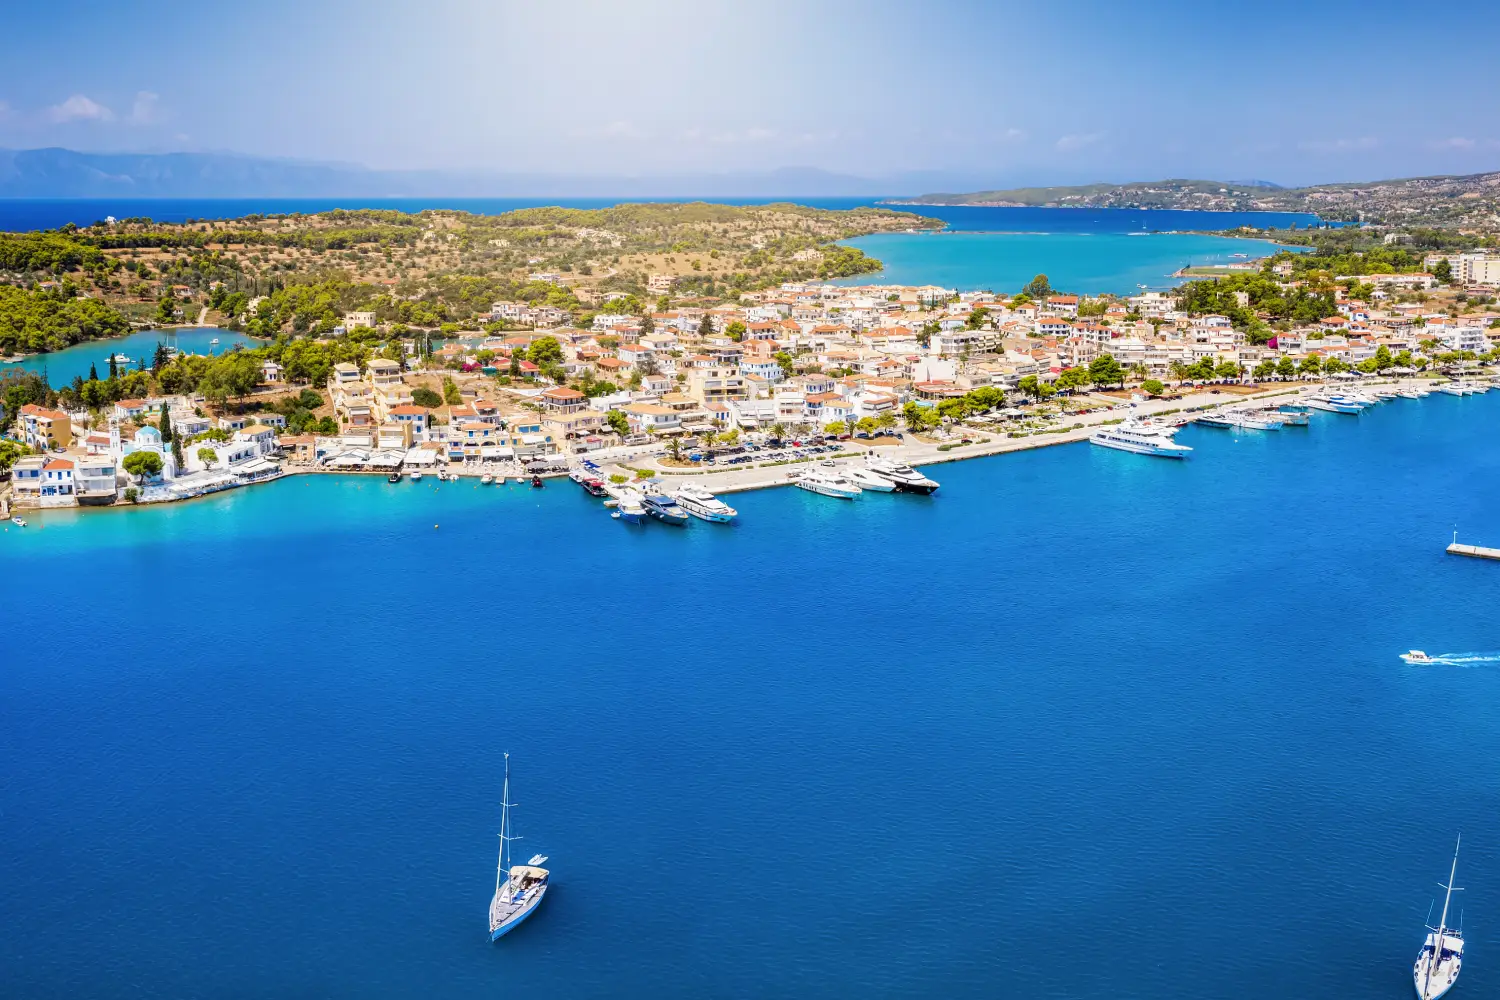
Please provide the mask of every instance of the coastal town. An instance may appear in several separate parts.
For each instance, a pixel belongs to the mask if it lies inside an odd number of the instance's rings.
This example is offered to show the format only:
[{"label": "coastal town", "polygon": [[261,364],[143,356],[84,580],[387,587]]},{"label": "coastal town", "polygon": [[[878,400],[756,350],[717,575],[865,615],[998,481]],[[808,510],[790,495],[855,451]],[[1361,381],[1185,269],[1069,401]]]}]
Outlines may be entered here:
[{"label": "coastal town", "polygon": [[[938,287],[788,282],[709,305],[675,297],[680,281],[670,274],[649,275],[645,298],[626,292],[606,293],[585,326],[560,307],[519,300],[494,301],[473,328],[438,335],[383,321],[374,310],[349,311],[322,337],[287,336],[206,359],[179,355],[166,331],[153,357],[101,356],[109,374],[58,389],[12,380],[7,403],[35,395],[5,414],[8,509],[148,503],[184,499],[295,474],[321,472],[480,477],[485,483],[609,466],[616,478],[685,475],[740,466],[767,468],[811,459],[813,447],[865,446],[907,464],[1066,441],[1134,403],[1155,411],[1210,407],[1299,384],[1387,375],[1458,376],[1495,360],[1500,317],[1491,293],[1500,281],[1500,257],[1462,254],[1429,256],[1418,271],[1337,276],[1313,289],[1288,259],[1242,266],[1260,285],[1241,290],[1214,280],[1124,297],[1055,292],[1042,274],[1012,295]],[[1254,312],[1265,287],[1323,304],[1317,319],[1266,326]],[[741,476],[719,488],[785,482],[784,476]],[[537,272],[528,279],[564,290],[565,274]],[[307,343],[327,347],[320,364],[307,364]],[[1204,301],[1226,304],[1223,313],[1192,308]]]}]

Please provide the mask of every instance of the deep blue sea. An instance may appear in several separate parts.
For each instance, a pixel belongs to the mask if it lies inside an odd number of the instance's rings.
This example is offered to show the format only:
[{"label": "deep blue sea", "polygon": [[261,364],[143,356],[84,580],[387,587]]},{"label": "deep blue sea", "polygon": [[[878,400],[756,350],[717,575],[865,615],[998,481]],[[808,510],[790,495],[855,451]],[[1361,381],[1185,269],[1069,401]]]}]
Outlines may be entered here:
[{"label": "deep blue sea", "polygon": [[[867,997],[1250,1000],[1284,997],[1405,998],[1426,913],[1460,830],[1468,959],[1455,997],[1500,994],[1499,664],[1408,668],[1400,651],[1500,650],[1500,565],[1444,555],[1455,524],[1462,540],[1500,545],[1500,395],[1391,402],[1356,418],[1314,413],[1312,428],[1257,435],[1188,428],[1193,457],[1178,464],[1074,445],[935,467],[939,494],[836,501],[787,488],[738,495],[739,526],[626,527],[564,480],[541,490],[303,477],[173,507],[43,514],[0,533],[0,605],[9,610],[0,667],[0,982],[12,997],[706,998]],[[555,885],[535,917],[495,946],[487,938],[503,752],[511,751],[520,854],[548,854]]]}]

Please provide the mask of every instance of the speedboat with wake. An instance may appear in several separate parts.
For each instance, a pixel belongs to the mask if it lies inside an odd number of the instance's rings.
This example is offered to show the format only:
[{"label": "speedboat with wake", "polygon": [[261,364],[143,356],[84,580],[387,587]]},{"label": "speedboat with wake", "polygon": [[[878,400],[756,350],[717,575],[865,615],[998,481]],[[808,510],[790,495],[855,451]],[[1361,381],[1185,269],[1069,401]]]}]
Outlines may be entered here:
[{"label": "speedboat with wake", "polygon": [[878,475],[891,481],[898,492],[906,492],[926,495],[934,492],[941,486],[937,481],[925,476],[911,467],[885,459],[870,459],[867,463],[868,467]]},{"label": "speedboat with wake", "polygon": [[737,511],[725,503],[704,487],[692,484],[681,487],[672,495],[678,506],[689,514],[702,520],[720,523],[727,523],[734,520],[737,515]]},{"label": "speedboat with wake", "polygon": [[1430,664],[1436,661],[1423,651],[1417,649],[1413,649],[1401,655],[1400,658],[1409,664]]},{"label": "speedboat with wake", "polygon": [[1448,883],[1441,885],[1446,891],[1444,906],[1437,927],[1428,926],[1428,934],[1413,966],[1414,986],[1420,1000],[1437,1000],[1452,988],[1460,972],[1464,945],[1461,932],[1447,927],[1445,922],[1449,912],[1452,891],[1462,891],[1453,885],[1461,837],[1456,845]]}]

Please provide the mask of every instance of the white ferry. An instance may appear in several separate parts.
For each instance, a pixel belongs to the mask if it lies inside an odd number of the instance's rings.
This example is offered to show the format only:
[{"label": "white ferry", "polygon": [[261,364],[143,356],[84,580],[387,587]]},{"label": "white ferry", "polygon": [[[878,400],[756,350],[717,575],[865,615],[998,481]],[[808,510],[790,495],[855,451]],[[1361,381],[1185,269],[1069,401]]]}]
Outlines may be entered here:
[{"label": "white ferry", "polygon": [[704,487],[690,484],[682,487],[672,494],[678,505],[689,514],[702,520],[719,523],[729,523],[737,517],[737,511],[725,503]]},{"label": "white ferry", "polygon": [[1145,424],[1135,420],[1128,420],[1121,424],[1103,426],[1093,433],[1088,440],[1093,444],[1108,448],[1152,456],[1181,459],[1186,457],[1193,449],[1173,442],[1171,432],[1163,428]]}]

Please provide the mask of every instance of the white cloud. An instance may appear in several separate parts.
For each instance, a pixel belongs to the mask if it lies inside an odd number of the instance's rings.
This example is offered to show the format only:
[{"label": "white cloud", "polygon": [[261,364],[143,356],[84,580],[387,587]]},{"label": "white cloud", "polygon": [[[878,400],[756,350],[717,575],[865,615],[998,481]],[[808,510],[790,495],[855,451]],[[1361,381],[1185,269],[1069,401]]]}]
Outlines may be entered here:
[{"label": "white cloud", "polygon": [[159,120],[159,95],[149,91],[140,91],[135,96],[131,111],[127,119],[131,124],[140,125],[153,124]]},{"label": "white cloud", "polygon": [[1007,142],[1023,142],[1027,138],[1027,134],[1024,130],[1017,128],[1009,128],[1000,133],[1000,140]]},{"label": "white cloud", "polygon": [[1065,135],[1056,141],[1056,149],[1061,152],[1074,152],[1096,144],[1104,138],[1105,132],[1095,132],[1093,133]]},{"label": "white cloud", "polygon": [[81,94],[74,94],[61,103],[50,107],[46,113],[50,120],[57,123],[65,123],[75,121],[111,121],[114,117],[110,109]]},{"label": "white cloud", "polygon": [[1335,153],[1359,151],[1373,149],[1380,145],[1379,140],[1373,137],[1366,137],[1310,140],[1299,143],[1299,148],[1308,151],[1322,153]]}]

